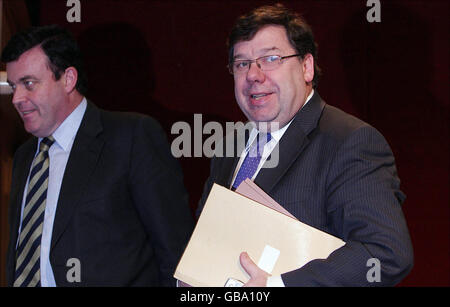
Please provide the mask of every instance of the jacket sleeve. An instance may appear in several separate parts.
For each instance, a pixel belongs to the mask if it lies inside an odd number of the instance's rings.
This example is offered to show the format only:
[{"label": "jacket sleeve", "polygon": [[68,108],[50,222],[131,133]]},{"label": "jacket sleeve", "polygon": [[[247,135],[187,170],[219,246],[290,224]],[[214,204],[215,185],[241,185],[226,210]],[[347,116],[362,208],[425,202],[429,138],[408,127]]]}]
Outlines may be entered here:
[{"label": "jacket sleeve", "polygon": [[184,186],[182,172],[180,165],[171,154],[168,142],[162,129],[158,123],[149,117],[142,117],[136,127],[133,138],[133,145],[129,181],[134,203],[155,250],[156,260],[159,266],[161,286],[175,286],[174,272],[192,232],[194,224],[193,216],[188,203],[188,195]]},{"label": "jacket sleeve", "polygon": [[392,152],[383,136],[371,126],[364,126],[351,133],[340,146],[333,158],[327,176],[326,192],[327,198],[327,220],[346,244],[331,254],[327,259],[311,261],[301,268],[281,275],[286,286],[391,286],[396,284],[409,273],[413,265],[413,250],[405,219],[401,207],[405,197],[399,188],[400,184]]}]

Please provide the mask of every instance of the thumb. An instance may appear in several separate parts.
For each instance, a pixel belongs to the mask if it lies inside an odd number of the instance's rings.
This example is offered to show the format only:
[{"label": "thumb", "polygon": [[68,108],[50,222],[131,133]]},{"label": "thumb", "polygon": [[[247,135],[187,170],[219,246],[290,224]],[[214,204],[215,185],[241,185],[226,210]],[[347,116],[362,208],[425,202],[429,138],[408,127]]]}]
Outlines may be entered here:
[{"label": "thumb", "polygon": [[251,278],[256,276],[256,275],[258,272],[259,268],[253,261],[246,252],[242,252],[240,255],[240,263],[241,265],[244,269],[250,276]]}]

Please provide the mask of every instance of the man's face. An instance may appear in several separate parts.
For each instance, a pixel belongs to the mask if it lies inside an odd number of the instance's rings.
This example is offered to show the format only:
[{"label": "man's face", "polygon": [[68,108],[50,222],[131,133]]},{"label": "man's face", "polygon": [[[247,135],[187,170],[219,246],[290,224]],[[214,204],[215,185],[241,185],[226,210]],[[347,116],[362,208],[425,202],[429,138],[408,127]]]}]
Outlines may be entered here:
[{"label": "man's face", "polygon": [[[282,64],[274,70],[268,71],[263,71],[253,62],[248,72],[234,75],[235,87],[235,97],[241,109],[250,121],[258,122],[277,122],[280,128],[288,123],[303,105],[312,88],[311,84],[314,74],[314,65],[312,56],[308,53],[303,60],[299,57],[294,57],[282,60]],[[268,25],[259,30],[251,40],[238,42],[234,46],[234,60],[245,60],[254,59],[268,55],[276,55],[285,56],[292,55],[297,53],[290,43],[284,27],[277,25]]]},{"label": "man's face", "polygon": [[63,77],[56,81],[53,74],[48,65],[48,58],[39,46],[37,46],[23,53],[16,61],[10,62],[6,64],[8,81],[14,91],[12,102],[24,122],[24,126],[26,131],[38,137],[45,137],[51,135],[64,120],[67,106],[65,86]]}]

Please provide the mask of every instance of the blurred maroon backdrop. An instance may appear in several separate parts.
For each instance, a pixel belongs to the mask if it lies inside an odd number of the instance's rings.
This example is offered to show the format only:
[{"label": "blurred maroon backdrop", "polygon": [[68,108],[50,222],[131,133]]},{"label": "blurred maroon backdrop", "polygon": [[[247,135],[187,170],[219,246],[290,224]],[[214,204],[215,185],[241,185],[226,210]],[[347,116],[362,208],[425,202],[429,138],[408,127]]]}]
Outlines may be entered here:
[{"label": "blurred maroon backdrop", "polygon": [[[374,126],[385,135],[395,154],[403,191],[407,194],[404,210],[412,238],[415,254],[415,265],[413,271],[400,285],[405,286],[449,286],[449,52],[448,1],[381,1],[381,23],[369,23],[366,19],[367,8],[365,0],[339,1],[283,1],[287,6],[301,13],[312,27],[319,45],[319,64],[324,71],[318,90],[327,102],[361,118]],[[226,68],[227,56],[225,41],[231,26],[238,16],[268,1],[165,1],[97,0],[81,1],[81,23],[69,23],[66,19],[66,1],[46,0],[41,2],[39,18],[41,24],[56,23],[67,27],[75,34],[85,54],[90,83],[89,98],[104,109],[141,112],[155,117],[164,127],[171,141],[177,136],[169,134],[172,124],[177,121],[193,122],[193,113],[202,113],[204,122],[215,120],[223,124],[227,121],[239,121],[244,119],[234,100],[233,81]],[[208,158],[180,158],[187,188],[190,194],[190,206],[195,209],[209,171]]]}]

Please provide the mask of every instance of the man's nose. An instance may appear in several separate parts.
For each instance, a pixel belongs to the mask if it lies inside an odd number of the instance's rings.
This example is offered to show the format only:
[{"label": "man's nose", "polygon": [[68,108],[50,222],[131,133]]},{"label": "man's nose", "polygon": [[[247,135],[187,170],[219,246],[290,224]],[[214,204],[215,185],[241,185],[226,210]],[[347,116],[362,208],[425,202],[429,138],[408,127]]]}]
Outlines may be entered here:
[{"label": "man's nose", "polygon": [[255,62],[250,63],[249,69],[247,73],[247,81],[252,82],[256,82],[263,83],[265,80],[265,75],[263,71],[261,69],[259,64],[255,61]]},{"label": "man's nose", "polygon": [[13,92],[12,102],[14,105],[24,101],[26,96],[25,94],[25,90],[20,87],[16,87]]}]

